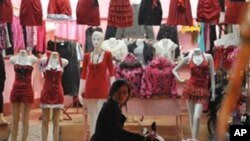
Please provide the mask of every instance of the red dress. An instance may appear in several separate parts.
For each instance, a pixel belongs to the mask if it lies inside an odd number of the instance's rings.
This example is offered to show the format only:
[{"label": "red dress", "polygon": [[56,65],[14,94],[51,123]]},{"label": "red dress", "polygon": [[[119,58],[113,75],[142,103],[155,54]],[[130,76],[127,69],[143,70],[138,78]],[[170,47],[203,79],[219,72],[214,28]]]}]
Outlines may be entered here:
[{"label": "red dress", "polygon": [[[114,76],[114,72],[113,68],[112,57],[111,53],[105,51],[104,54],[103,60],[99,63],[98,64],[94,64],[91,62],[91,58],[90,53],[86,53],[84,56],[83,67],[82,71],[81,78],[86,80],[85,89],[85,93],[81,95],[86,98],[91,98],[96,99],[103,98],[107,98],[109,89],[109,77],[107,76]],[[107,75],[107,70],[109,71],[109,75]]]},{"label": "red dress", "polygon": [[99,9],[98,2],[97,0],[93,1],[95,0],[79,0],[77,4],[77,9],[76,13],[77,19],[77,24],[80,24],[94,26],[99,26],[100,24],[100,14]]},{"label": "red dress", "polygon": [[62,84],[62,77],[63,71],[61,59],[59,59],[60,64],[60,68],[52,69],[54,68],[49,68],[48,64],[49,60],[48,58],[46,65],[45,71],[44,72],[44,76],[45,80],[42,91],[41,90],[40,106],[43,108],[63,108],[64,100],[64,94]]},{"label": "red dress", "polygon": [[204,104],[208,102],[210,94],[209,93],[208,87],[209,71],[209,66],[208,62],[205,58],[203,54],[203,62],[199,65],[197,66],[193,61],[193,56],[191,59],[189,64],[191,71],[191,77],[187,83],[184,87],[183,92],[183,96],[184,98],[194,102],[202,103]]},{"label": "red dress", "polygon": [[21,25],[29,26],[33,26],[42,25],[43,19],[42,12],[42,8],[40,0],[22,0],[21,2],[20,17],[20,21]]},{"label": "red dress", "polygon": [[229,0],[228,1],[226,5],[227,9],[226,8],[225,19],[225,23],[228,24],[240,24],[240,18],[242,14],[243,8],[244,10],[246,5],[247,7],[247,2],[232,2]]},{"label": "red dress", "polygon": [[28,103],[33,103],[34,98],[34,94],[31,82],[31,78],[33,69],[33,67],[28,65],[22,65],[16,64],[14,65],[15,75],[15,81],[14,81],[10,96],[10,101],[13,103],[19,102]]},{"label": "red dress", "polygon": [[48,13],[47,18],[52,19],[71,19],[72,13],[72,12],[69,0],[50,0],[48,6]]},{"label": "red dress", "polygon": [[190,3],[189,0],[171,0],[169,8],[169,13],[167,21],[167,24],[170,25],[176,26],[177,25],[184,25],[189,26],[193,25],[193,20],[192,16]]},{"label": "red dress", "polygon": [[1,4],[0,5],[0,22],[12,22],[13,13],[13,9],[11,0],[3,0],[5,1]]},{"label": "red dress", "polygon": [[199,0],[198,4],[197,13],[197,21],[202,22],[208,23],[212,23],[217,24],[219,21],[220,13],[221,9],[220,8],[219,1],[217,0]]},{"label": "red dress", "polygon": [[132,7],[129,1],[130,0],[111,0],[109,6],[108,21],[108,25],[112,27],[129,27],[133,25],[133,14]]}]

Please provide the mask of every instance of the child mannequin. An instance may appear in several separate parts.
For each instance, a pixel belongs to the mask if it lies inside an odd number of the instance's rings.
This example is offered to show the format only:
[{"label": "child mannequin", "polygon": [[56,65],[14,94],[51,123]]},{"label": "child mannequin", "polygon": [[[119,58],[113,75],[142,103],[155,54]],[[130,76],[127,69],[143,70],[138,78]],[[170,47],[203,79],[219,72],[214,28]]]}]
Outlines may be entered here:
[{"label": "child mannequin", "polygon": [[[102,33],[98,31],[95,31],[92,35],[92,40],[94,48],[93,52],[84,54],[83,68],[80,81],[79,92],[78,96],[81,103],[84,104],[83,99],[83,97],[85,97],[85,101],[90,117],[90,136],[92,136],[94,132],[95,129],[96,119],[98,115],[102,105],[105,101],[107,99],[109,87],[109,84],[112,84],[114,80],[114,73],[112,60],[112,56],[110,52],[102,50],[101,45],[103,43],[104,37]],[[110,81],[108,83],[107,73],[107,69],[109,72],[109,79]]]},{"label": "child mannequin", "polygon": [[42,109],[42,141],[47,141],[48,133],[48,127],[50,116],[50,109],[52,109],[53,115],[53,140],[55,141],[59,141],[59,130],[60,112],[61,108],[63,108],[64,97],[63,92],[61,81],[63,70],[64,67],[68,64],[68,60],[59,57],[61,56],[56,52],[50,52],[52,53],[48,56],[50,57],[45,57],[41,59],[40,63],[44,65],[44,75],[45,81],[41,94],[41,103],[40,105]]},{"label": "child mannequin", "polygon": [[12,105],[12,130],[11,141],[16,141],[17,139],[18,126],[20,117],[20,112],[21,104],[23,105],[22,112],[22,126],[23,124],[22,133],[22,141],[26,141],[28,136],[29,124],[29,117],[31,104],[33,103],[34,97],[34,93],[32,89],[31,80],[32,73],[34,64],[37,60],[38,59],[33,56],[28,54],[26,50],[21,50],[17,55],[10,58],[10,62],[14,65],[15,75],[15,79],[11,92],[10,100]]},{"label": "child mannequin", "polygon": [[172,71],[172,72],[177,79],[181,82],[186,82],[186,80],[181,78],[179,74],[178,75],[178,70],[182,67],[187,64],[189,64],[191,69],[191,77],[184,88],[183,92],[183,96],[186,98],[187,106],[189,114],[190,124],[192,135],[192,140],[197,140],[199,127],[199,120],[203,110],[203,104],[207,103],[209,99],[208,84],[208,77],[210,74],[211,82],[211,88],[212,92],[211,101],[214,101],[215,97],[215,87],[214,72],[214,68],[213,59],[211,55],[210,54],[202,53],[199,48],[193,49],[193,53],[189,53],[192,54],[188,56],[183,59]]}]

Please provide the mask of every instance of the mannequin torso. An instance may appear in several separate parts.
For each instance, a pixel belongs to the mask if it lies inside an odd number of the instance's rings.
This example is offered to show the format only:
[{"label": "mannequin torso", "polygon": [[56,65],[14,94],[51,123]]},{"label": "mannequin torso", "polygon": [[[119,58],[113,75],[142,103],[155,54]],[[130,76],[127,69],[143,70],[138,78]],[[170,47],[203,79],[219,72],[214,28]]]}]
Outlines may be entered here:
[{"label": "mannequin torso", "polygon": [[37,58],[33,56],[29,55],[28,54],[26,50],[21,50],[19,54],[10,58],[11,63],[15,65],[24,65],[33,66],[33,65],[37,60]]}]

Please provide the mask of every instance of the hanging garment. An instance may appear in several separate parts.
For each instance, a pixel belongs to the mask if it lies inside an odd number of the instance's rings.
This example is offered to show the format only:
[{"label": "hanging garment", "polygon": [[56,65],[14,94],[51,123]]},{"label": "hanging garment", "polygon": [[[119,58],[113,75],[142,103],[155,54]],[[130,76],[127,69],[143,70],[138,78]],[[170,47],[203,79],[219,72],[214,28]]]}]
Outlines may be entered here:
[{"label": "hanging garment", "polygon": [[93,28],[95,27],[90,27],[86,30],[85,34],[86,32],[85,37],[86,35],[85,46],[85,53],[90,52],[92,52],[94,49],[94,47],[92,43],[92,35],[95,31],[99,31],[102,32],[102,29],[99,27]]},{"label": "hanging garment", "polygon": [[10,101],[13,103],[17,103],[15,102],[21,103],[19,102],[26,103],[33,103],[34,98],[34,94],[31,82],[32,73],[33,69],[33,67],[28,65],[23,65],[15,64],[14,67],[15,74],[15,78],[10,95]]},{"label": "hanging garment", "polygon": [[5,68],[4,59],[2,53],[0,53],[0,94],[1,96],[4,89],[6,77],[6,73]]},{"label": "hanging garment", "polygon": [[[114,73],[112,60],[112,56],[110,52],[104,51],[106,52],[101,52],[105,54],[104,55],[103,59],[100,63],[96,64],[93,64],[91,61],[91,53],[86,53],[84,56],[82,73],[81,74],[81,79],[82,79],[86,80],[85,93],[82,94],[83,97],[93,99],[107,98],[109,89],[110,88],[109,83],[109,77],[107,76],[114,76]],[[107,75],[107,70],[109,73],[109,75]]]},{"label": "hanging garment", "polygon": [[189,65],[191,72],[191,76],[187,83],[186,84],[183,89],[183,96],[184,98],[194,102],[196,102],[204,104],[208,103],[209,99],[210,96],[208,86],[209,74],[209,64],[204,55],[205,54],[202,54],[203,58],[203,62],[201,64],[197,66],[193,61],[193,55],[191,58]]},{"label": "hanging garment", "polygon": [[65,42],[57,43],[50,41],[48,43],[48,50],[54,51],[54,47],[55,47],[57,52],[59,53],[61,57],[67,59],[69,63],[68,64],[64,69],[62,77],[62,83],[63,91],[64,95],[77,96],[78,92],[78,88],[80,79],[80,65],[78,59],[77,60],[76,44],[72,42]]},{"label": "hanging garment", "polygon": [[48,9],[48,13],[47,17],[48,19],[63,20],[71,19],[72,13],[71,9],[70,2],[69,0],[49,0]]},{"label": "hanging garment", "polygon": [[9,39],[11,46],[6,49],[5,48],[6,55],[14,55],[14,52],[13,45],[14,47],[13,43],[13,39],[12,24],[11,23],[7,23],[7,27]]},{"label": "hanging garment", "polygon": [[42,25],[43,18],[42,11],[42,6],[40,0],[22,0],[21,2],[20,17],[20,21],[21,25],[28,26],[33,26]]},{"label": "hanging garment", "polygon": [[57,68],[51,68],[49,64],[49,60],[50,58],[49,56],[45,65],[44,76],[45,81],[41,92],[40,103],[40,107],[43,108],[63,108],[64,100],[63,90],[61,82],[63,71],[61,58],[59,57],[58,63],[59,61],[59,63]]},{"label": "hanging garment", "polygon": [[36,27],[37,33],[37,39],[33,39],[36,40],[37,40],[37,44],[35,48],[35,52],[36,51],[40,53],[44,53],[46,50],[46,35],[45,22],[42,22],[44,23],[40,26],[38,26]]},{"label": "hanging garment", "polygon": [[142,64],[146,65],[152,61],[154,54],[153,47],[149,45],[145,42],[144,41],[144,45],[143,48],[138,48],[137,44],[136,43],[136,42],[133,43],[128,45],[128,51],[129,53],[133,53],[142,63]]},{"label": "hanging garment", "polygon": [[33,50],[35,45],[34,44],[34,37],[33,39],[34,35],[34,30],[33,26],[26,26],[27,38],[27,50],[31,50],[29,51]]},{"label": "hanging garment", "polygon": [[130,4],[129,0],[111,0],[109,4],[108,21],[108,26],[117,27],[128,27],[133,25],[133,17],[132,8]]},{"label": "hanging garment", "polygon": [[197,16],[197,20],[198,22],[202,22],[209,23],[218,24],[220,15],[220,10],[221,12],[219,1],[217,0],[200,0],[198,1]]},{"label": "hanging garment", "polygon": [[122,61],[118,68],[116,72],[116,78],[118,79],[122,78],[128,81],[128,83],[131,89],[131,96],[138,97],[140,96],[141,80],[142,80],[143,72],[144,70],[142,65],[138,59],[131,53],[129,53],[125,58],[123,62]]},{"label": "hanging garment", "polygon": [[13,13],[13,9],[11,0],[4,0],[3,3],[0,3],[0,22],[12,22]]},{"label": "hanging garment", "polygon": [[13,37],[13,44],[14,48],[20,50],[18,49],[23,49],[25,48],[24,39],[23,30],[21,24],[20,26],[20,21],[18,17],[14,16],[13,17],[12,27]]},{"label": "hanging garment", "polygon": [[107,26],[105,34],[105,40],[109,39],[113,37],[116,37],[117,28],[115,27]]},{"label": "hanging garment", "polygon": [[[226,7],[227,7],[225,15],[225,23],[228,24],[240,24],[240,16],[241,18],[240,14],[241,16],[244,8],[245,9],[247,5],[247,3],[245,2],[235,2],[228,0],[230,1],[227,1]],[[238,10],[235,10],[236,9]]]},{"label": "hanging garment", "polygon": [[170,3],[169,9],[169,13],[167,21],[167,24],[170,25],[174,26],[179,25],[184,25],[189,26],[193,25],[193,20],[191,10],[190,1],[188,0],[171,0]]},{"label": "hanging garment", "polygon": [[139,16],[138,21],[139,21],[139,25],[160,25],[162,20],[162,8],[160,0],[142,0],[140,6],[139,12]]},{"label": "hanging garment", "polygon": [[145,37],[147,38],[154,39],[153,27],[151,26],[140,26],[138,22],[139,12],[139,6],[141,5],[135,4],[132,5],[133,11],[133,25],[131,27],[123,28],[118,28],[116,34],[116,38],[120,39],[123,38],[145,38]]},{"label": "hanging garment", "polygon": [[177,93],[176,88],[176,81],[174,75],[172,74],[172,70],[174,67],[175,66],[166,59],[167,58],[161,57],[157,57],[147,66],[143,75],[141,88],[140,93],[140,95],[144,97],[145,96],[148,98],[154,95],[163,95],[176,96]]},{"label": "hanging garment", "polygon": [[6,49],[7,46],[6,42],[7,44],[6,33],[5,23],[0,23],[0,52],[1,54],[1,50]]},{"label": "hanging garment", "polygon": [[80,24],[92,26],[99,26],[100,24],[100,16],[98,0],[79,0],[77,4],[77,9],[76,13],[77,19],[77,24]]}]

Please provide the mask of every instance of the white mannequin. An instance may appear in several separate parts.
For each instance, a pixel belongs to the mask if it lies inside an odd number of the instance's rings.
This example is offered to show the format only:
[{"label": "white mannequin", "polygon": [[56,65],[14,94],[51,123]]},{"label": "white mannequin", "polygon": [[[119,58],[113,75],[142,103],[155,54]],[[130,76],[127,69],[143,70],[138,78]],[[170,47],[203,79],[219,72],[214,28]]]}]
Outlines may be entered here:
[{"label": "white mannequin", "polygon": [[165,39],[162,39],[153,45],[153,46],[155,49],[155,56],[160,57],[165,57],[170,61],[173,63],[174,63],[175,59],[175,50],[178,46],[178,45],[174,43],[174,42],[169,39],[163,38]]},{"label": "white mannequin", "polygon": [[[189,114],[190,124],[192,134],[192,138],[195,140],[196,140],[198,136],[199,124],[199,120],[203,110],[203,104],[200,103],[196,103],[188,100],[186,101]],[[191,61],[193,61],[195,65],[199,65],[203,62],[203,58],[202,53],[198,47],[195,49],[194,49],[193,53],[189,53],[192,54],[188,56],[183,59],[172,71],[172,72],[177,79],[181,82],[185,82],[186,80],[187,79],[182,79],[178,73],[178,70],[182,67],[187,64]],[[209,65],[210,74],[211,78],[211,84],[212,94],[211,101],[214,101],[215,97],[215,87],[214,70],[213,57],[209,54],[203,53],[204,54],[204,58],[208,61]],[[193,54],[193,60],[191,60],[192,56]]]},{"label": "white mannequin", "polygon": [[[42,107],[42,141],[47,141],[48,133],[48,127],[50,116],[50,107]],[[66,66],[68,65],[68,60],[61,58],[62,63],[62,67],[60,64],[59,59],[59,54],[56,52],[51,52],[50,58],[49,59],[48,66],[45,66],[54,69],[62,69]],[[55,141],[59,141],[59,128],[60,116],[60,112],[61,108],[57,107],[56,108],[52,108],[53,122],[53,140]],[[47,57],[43,57],[40,61],[41,64],[46,64],[48,58]]]},{"label": "white mannequin", "polygon": [[[106,100],[106,97],[105,99],[99,98],[92,99],[90,98],[86,99],[85,97],[84,101],[81,94],[85,92],[86,80],[81,78],[80,83],[78,97],[80,102],[83,106],[84,103],[86,103],[88,113],[90,116],[90,135],[91,137],[94,133],[96,122],[97,117],[103,104]],[[94,48],[93,52],[90,53],[90,59],[91,63],[96,64],[97,64],[101,63],[104,58],[104,52],[101,47],[102,44],[104,39],[102,32],[96,31],[92,34],[92,41]],[[114,76],[110,76],[110,84],[112,84],[114,82],[115,78]],[[116,43],[116,41],[116,40],[111,39],[111,41],[115,41],[110,43]],[[100,58],[99,56],[100,54]]]},{"label": "white mannequin", "polygon": [[131,5],[134,4],[140,4],[141,2],[141,0],[130,0]]},{"label": "white mannequin", "polygon": [[116,38],[111,38],[108,40],[106,40],[102,43],[101,48],[106,51],[110,51],[111,52],[113,57],[118,61],[120,62],[124,60],[124,59],[128,53],[128,49],[126,44],[121,40],[116,40]]},{"label": "white mannequin", "polygon": [[[31,105],[30,103],[14,102],[16,103],[11,103],[12,105],[12,128],[11,141],[16,141],[17,139],[18,132],[18,128],[20,116],[20,112],[21,104],[23,105],[22,112],[22,133],[22,141],[26,141],[28,136],[29,124],[29,117]],[[17,64],[20,65],[24,65],[33,66],[34,64],[37,60],[37,58],[32,55],[28,55],[27,51],[25,50],[20,50],[20,51],[17,55],[13,56],[10,58],[10,62],[15,65]]]}]

